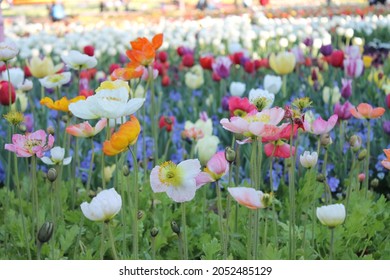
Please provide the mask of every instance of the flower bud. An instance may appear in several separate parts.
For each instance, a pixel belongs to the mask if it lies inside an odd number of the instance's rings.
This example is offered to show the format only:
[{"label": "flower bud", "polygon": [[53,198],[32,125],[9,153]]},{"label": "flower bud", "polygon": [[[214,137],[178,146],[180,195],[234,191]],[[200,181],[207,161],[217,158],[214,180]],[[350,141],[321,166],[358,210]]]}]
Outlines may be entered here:
[{"label": "flower bud", "polygon": [[332,140],[329,134],[330,133],[324,133],[326,134],[321,134],[320,138],[320,142],[323,147],[326,147],[330,145],[331,143],[332,145]]},{"label": "flower bud", "polygon": [[67,123],[69,119],[69,116],[67,115],[63,115],[62,118],[61,118],[64,123]]},{"label": "flower bud", "polygon": [[55,130],[54,127],[50,126],[48,127],[47,128],[47,133],[53,135],[55,134]]},{"label": "flower bud", "polygon": [[153,238],[157,236],[159,232],[159,229],[155,227],[153,227],[150,231],[150,233]]},{"label": "flower bud", "polygon": [[145,213],[141,210],[138,210],[137,215],[138,220],[141,220],[143,218],[144,214]]},{"label": "flower bud", "polygon": [[362,144],[362,140],[360,136],[354,135],[350,138],[349,143],[350,145],[352,150],[355,152],[356,152],[360,149]]},{"label": "flower bud", "polygon": [[180,228],[176,222],[174,221],[172,221],[171,224],[171,228],[174,233],[179,234],[180,234]]},{"label": "flower bud", "polygon": [[127,164],[123,166],[122,171],[123,175],[126,177],[130,174],[130,170]]},{"label": "flower bud", "polygon": [[234,162],[236,158],[236,153],[234,149],[228,146],[228,147],[225,148],[225,156],[226,160],[230,163]]},{"label": "flower bud", "polygon": [[364,181],[366,176],[365,175],[364,173],[360,173],[358,176],[358,178],[359,182],[363,182]]},{"label": "flower bud", "polygon": [[358,160],[361,161],[365,159],[367,155],[367,151],[368,150],[364,149],[359,153],[358,158]]},{"label": "flower bud", "polygon": [[27,128],[25,124],[21,123],[23,124],[19,124],[18,127],[19,130],[24,133],[25,131],[26,133]]},{"label": "flower bud", "polygon": [[309,151],[305,151],[300,157],[300,162],[303,167],[307,168],[311,168],[315,166],[317,162],[318,158],[318,156],[317,152],[314,152],[310,153]]},{"label": "flower bud", "polygon": [[47,177],[50,182],[54,182],[56,180],[57,176],[57,172],[55,168],[50,168],[47,173]]},{"label": "flower bud", "polygon": [[317,181],[322,183],[326,180],[325,176],[321,173],[319,174],[318,174],[316,179]]},{"label": "flower bud", "polygon": [[374,179],[370,182],[370,186],[374,188],[378,187],[379,185],[379,180],[376,178]]},{"label": "flower bud", "polygon": [[38,233],[38,235],[37,237],[39,242],[42,243],[48,242],[51,238],[53,233],[54,228],[54,224],[51,222],[45,222],[41,227]]},{"label": "flower bud", "polygon": [[334,204],[330,205],[324,206],[317,208],[317,209],[316,213],[318,218],[322,224],[327,226],[331,228],[333,228],[343,223],[345,219],[346,215],[346,213],[345,208],[343,204]]}]

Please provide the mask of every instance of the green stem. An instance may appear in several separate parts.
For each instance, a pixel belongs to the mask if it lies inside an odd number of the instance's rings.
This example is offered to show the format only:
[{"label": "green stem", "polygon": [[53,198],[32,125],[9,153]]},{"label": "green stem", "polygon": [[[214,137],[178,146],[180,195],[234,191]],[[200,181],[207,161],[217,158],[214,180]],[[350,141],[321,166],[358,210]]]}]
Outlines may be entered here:
[{"label": "green stem", "polygon": [[334,259],[334,228],[330,228],[331,234],[330,240],[330,244],[329,259],[332,260]]},{"label": "green stem", "polygon": [[154,160],[157,161],[158,157],[158,131],[156,115],[157,117],[159,113],[156,110],[155,90],[154,86],[153,67],[149,66],[149,77],[151,100],[151,104],[150,119],[151,123],[152,135],[154,142]]},{"label": "green stem", "polygon": [[182,229],[181,233],[183,238],[183,247],[184,259],[187,260],[188,260],[188,245],[187,241],[186,224],[186,211],[185,202],[181,203],[181,211],[182,225]]},{"label": "green stem", "polygon": [[294,135],[293,131],[294,127],[293,123],[291,123],[292,130],[290,136],[290,157],[289,180],[289,198],[290,202],[289,229],[289,258],[293,260],[295,260],[296,256],[295,251],[295,178],[294,180],[295,165],[294,158],[292,150],[293,144],[293,135]]},{"label": "green stem", "polygon": [[218,213],[219,219],[219,227],[221,242],[223,250],[223,257],[226,261],[227,257],[227,246],[226,242],[224,225],[223,218],[222,198],[220,187],[218,181],[216,181],[217,202]]},{"label": "green stem", "polygon": [[283,99],[286,99],[287,97],[287,75],[283,75],[282,82],[282,87]]},{"label": "green stem", "polygon": [[92,176],[93,167],[95,151],[93,137],[91,137],[91,158],[89,167],[87,183],[86,187],[87,195],[89,195],[90,188]]},{"label": "green stem", "polygon": [[138,169],[137,158],[135,153],[130,147],[130,151],[132,155],[133,160],[134,176],[134,203],[133,224],[133,259],[137,260],[138,258],[138,207],[139,197],[138,176]]},{"label": "green stem", "polygon": [[103,223],[101,227],[101,236],[100,253],[100,259],[102,260],[104,259],[105,249],[105,224]]},{"label": "green stem", "polygon": [[33,220],[34,220],[34,226],[35,234],[38,234],[39,228],[39,223],[40,225],[39,218],[39,210],[38,191],[37,187],[36,170],[36,157],[35,155],[31,157],[31,180],[32,184],[33,202],[34,216],[35,216]]},{"label": "green stem", "polygon": [[28,240],[24,214],[22,203],[21,191],[19,179],[18,169],[17,158],[16,154],[14,154],[15,178],[14,176],[15,180],[16,190],[18,198],[19,206],[19,213],[21,217],[22,224],[22,228],[23,232],[22,235],[25,243],[25,247],[27,251],[27,255],[29,260],[31,260],[31,255],[30,248]]},{"label": "green stem", "polygon": [[102,189],[105,189],[106,188],[106,184],[105,180],[104,171],[105,166],[104,153],[105,152],[101,151],[101,169],[102,185]]},{"label": "green stem", "polygon": [[[76,208],[75,207],[77,193],[76,180],[76,170],[78,166],[78,162],[79,158],[78,153],[79,143],[79,139],[77,136],[75,140],[76,141],[75,146],[74,155],[74,159],[72,169],[72,190],[73,188],[72,195],[72,209]],[[87,194],[88,196],[88,193]]]},{"label": "green stem", "polygon": [[110,223],[106,223],[107,225],[109,236],[112,252],[114,256],[115,261],[116,260],[118,260],[118,256],[116,251],[115,242],[112,231]]},{"label": "green stem", "polygon": [[365,197],[367,197],[367,195],[369,184],[369,173],[370,155],[370,141],[371,135],[370,137],[371,131],[371,127],[370,120],[368,120],[367,123],[368,123],[367,142],[367,154],[365,170],[366,178],[365,176],[364,187]]},{"label": "green stem", "polygon": [[264,260],[266,256],[265,255],[266,250],[267,246],[267,242],[268,226],[268,208],[266,208],[264,212],[264,216],[265,222],[264,230],[263,245],[263,258]]}]

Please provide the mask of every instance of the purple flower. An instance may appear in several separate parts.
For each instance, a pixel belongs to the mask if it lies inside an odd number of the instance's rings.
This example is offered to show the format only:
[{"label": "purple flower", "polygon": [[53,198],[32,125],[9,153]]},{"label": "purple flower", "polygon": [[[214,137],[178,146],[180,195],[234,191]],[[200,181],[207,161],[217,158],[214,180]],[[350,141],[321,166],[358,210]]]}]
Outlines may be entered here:
[{"label": "purple flower", "polygon": [[341,94],[343,98],[348,99],[352,94],[352,80],[350,79],[342,79],[342,85]]},{"label": "purple flower", "polygon": [[351,118],[352,116],[351,112],[350,114],[350,109],[355,107],[349,102],[347,101],[342,105],[338,102],[334,107],[334,114],[338,115],[338,118],[342,120],[347,120]]},{"label": "purple flower", "polygon": [[305,62],[305,58],[302,50],[299,46],[296,46],[292,48],[291,51],[294,55],[296,59],[296,62],[300,64],[303,64]]},{"label": "purple flower", "polygon": [[217,57],[215,61],[213,62],[212,67],[213,71],[221,78],[223,79],[227,78],[230,74],[230,67],[232,64],[231,60],[227,57]]},{"label": "purple flower", "polygon": [[383,129],[386,134],[390,135],[390,121],[384,121],[383,124]]},{"label": "purple flower", "polygon": [[26,126],[26,131],[28,132],[32,132],[34,129],[34,119],[33,114],[25,114],[24,117],[24,123]]},{"label": "purple flower", "polygon": [[231,97],[227,96],[224,96],[222,99],[221,103],[222,105],[222,109],[226,111],[229,111],[229,98]]},{"label": "purple flower", "polygon": [[322,55],[327,56],[331,55],[333,51],[333,48],[331,44],[327,44],[329,45],[322,45],[320,49],[320,51]]},{"label": "purple flower", "polygon": [[343,61],[344,68],[345,74],[348,77],[352,78],[356,78],[362,75],[364,69],[364,65],[363,60],[359,58],[357,59],[348,58]]},{"label": "purple flower", "polygon": [[313,44],[313,39],[309,37],[307,37],[303,42],[307,47],[311,47]]}]

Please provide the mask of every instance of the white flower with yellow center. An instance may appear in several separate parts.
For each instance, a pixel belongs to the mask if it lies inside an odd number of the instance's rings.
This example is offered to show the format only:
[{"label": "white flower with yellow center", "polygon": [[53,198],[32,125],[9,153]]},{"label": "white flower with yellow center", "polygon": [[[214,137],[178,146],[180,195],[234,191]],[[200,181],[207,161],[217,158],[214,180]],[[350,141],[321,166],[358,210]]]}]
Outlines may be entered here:
[{"label": "white flower with yellow center", "polygon": [[198,187],[197,186],[196,177],[201,173],[201,167],[200,163],[198,159],[190,159],[182,162],[177,165],[171,161],[165,162],[160,166],[155,166],[151,172],[150,179],[152,189],[154,193],[162,192],[166,192],[171,199],[176,202],[183,202],[192,200]]},{"label": "white flower with yellow center", "polygon": [[129,90],[128,86],[120,83],[115,83],[111,82],[111,84],[103,84],[96,90],[96,94],[89,97],[85,100],[78,101],[69,105],[69,109],[73,115],[79,118],[88,120],[93,119],[102,118],[115,119],[130,115],[134,113],[143,105],[145,98],[135,98],[129,99]]},{"label": "white flower with yellow center", "polygon": [[274,94],[270,93],[266,90],[258,89],[251,89],[249,93],[249,101],[257,107],[259,111],[270,108],[274,102],[275,96]]},{"label": "white flower with yellow center", "polygon": [[41,159],[45,164],[52,165],[68,165],[71,161],[72,157],[70,157],[64,158],[65,154],[65,149],[58,146],[57,147],[53,147],[50,151],[51,157],[42,157]]},{"label": "white flower with yellow center", "polygon": [[75,50],[71,50],[67,55],[62,55],[61,57],[65,64],[71,68],[77,70],[89,69],[94,67],[97,65],[97,61],[95,57],[92,57]]},{"label": "white flower with yellow center", "polygon": [[49,89],[54,88],[60,87],[65,84],[69,83],[71,79],[71,73],[69,72],[62,72],[64,73],[55,74],[44,77],[46,78],[39,79],[40,82],[42,86]]}]

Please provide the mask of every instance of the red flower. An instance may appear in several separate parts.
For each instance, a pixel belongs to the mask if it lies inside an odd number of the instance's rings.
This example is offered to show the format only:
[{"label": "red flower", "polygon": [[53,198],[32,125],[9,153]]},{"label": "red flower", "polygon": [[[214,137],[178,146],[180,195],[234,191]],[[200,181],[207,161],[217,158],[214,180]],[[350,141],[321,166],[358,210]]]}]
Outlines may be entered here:
[{"label": "red flower", "polygon": [[89,45],[85,46],[83,50],[86,55],[90,56],[94,56],[94,52],[95,50],[93,46]]},{"label": "red flower", "polygon": [[191,54],[185,54],[184,56],[183,54],[182,61],[183,65],[187,67],[192,67],[194,64],[194,56]]},{"label": "red flower", "polygon": [[[290,145],[280,140],[276,142],[267,143],[264,147],[264,150],[267,157],[274,156],[272,157],[281,158],[290,158]],[[295,148],[293,145],[292,150],[292,155],[295,155]]]},{"label": "red flower", "polygon": [[254,73],[255,71],[255,67],[254,62],[248,60],[248,61],[245,62],[244,67],[245,72],[249,73],[250,74]]},{"label": "red flower", "polygon": [[115,70],[120,68],[120,66],[121,65],[117,64],[114,63],[110,65],[109,68],[109,74],[111,75]]},{"label": "red flower", "polygon": [[244,56],[244,53],[242,52],[237,52],[233,54],[230,58],[234,64],[239,65],[241,64],[241,60]]},{"label": "red flower", "polygon": [[269,68],[269,62],[267,58],[263,58],[265,59],[260,59],[254,60],[255,69],[257,70],[261,68]]},{"label": "red flower", "polygon": [[388,108],[390,109],[390,94],[386,95],[385,101]]},{"label": "red flower", "polygon": [[159,128],[161,129],[165,128],[167,132],[171,132],[173,128],[173,126],[175,122],[175,117],[173,116],[168,117],[166,116],[161,116],[159,120]]},{"label": "red flower", "polygon": [[93,90],[83,89],[81,91],[80,89],[79,96],[84,96],[86,98],[93,95],[94,93],[94,91]]},{"label": "red flower", "polygon": [[11,103],[12,105],[15,101],[16,97],[15,90],[12,84],[10,84],[6,81],[0,81],[0,103],[7,106],[10,105],[9,92],[9,87],[11,87]]},{"label": "red flower", "polygon": [[171,82],[169,77],[170,76],[167,75],[163,76],[163,77],[161,81],[162,86],[165,87],[169,86]]},{"label": "red flower", "polygon": [[235,96],[233,96],[229,98],[229,103],[228,101],[229,106],[230,116],[237,116],[242,117],[255,110],[257,111],[257,110],[256,106],[250,103],[247,97],[243,98],[242,98]]},{"label": "red flower", "polygon": [[212,70],[212,64],[214,60],[214,58],[212,56],[208,55],[206,56],[200,57],[199,60],[200,64],[204,70],[205,69]]},{"label": "red flower", "polygon": [[26,78],[33,76],[32,75],[30,70],[27,65],[25,66],[24,67],[24,73]]},{"label": "red flower", "polygon": [[339,50],[334,50],[330,56],[329,57],[329,63],[334,67],[340,67],[340,69],[343,65],[344,57],[344,55],[343,51]]},{"label": "red flower", "polygon": [[168,60],[168,56],[167,52],[163,51],[162,51],[158,53],[158,57],[161,62],[164,63]]},{"label": "red flower", "polygon": [[218,82],[222,79],[221,78],[216,72],[212,72],[212,77],[213,81]]}]

